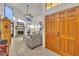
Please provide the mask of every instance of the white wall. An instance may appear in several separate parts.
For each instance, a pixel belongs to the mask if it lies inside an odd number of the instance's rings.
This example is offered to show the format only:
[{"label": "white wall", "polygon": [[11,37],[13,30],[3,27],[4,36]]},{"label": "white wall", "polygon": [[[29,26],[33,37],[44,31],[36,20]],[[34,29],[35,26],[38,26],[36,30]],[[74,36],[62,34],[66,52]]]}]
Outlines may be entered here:
[{"label": "white wall", "polygon": [[2,19],[4,15],[4,6],[3,8],[4,4],[0,3],[0,15]]},{"label": "white wall", "polygon": [[43,24],[42,37],[42,41],[43,45],[41,46],[45,47],[45,19],[46,11],[45,4],[42,4],[42,10],[39,10],[43,13],[41,15],[33,18],[32,23],[33,24],[37,24],[41,21]]},{"label": "white wall", "polygon": [[[43,22],[43,26],[44,27],[44,15],[39,15],[41,16],[35,17],[33,18],[32,23],[32,24],[36,25],[34,24],[39,24],[39,22]],[[44,36],[45,30],[44,28],[43,28],[42,35],[42,41],[43,45],[42,45],[44,48],[45,44],[45,36],[44,38],[45,34]]]}]

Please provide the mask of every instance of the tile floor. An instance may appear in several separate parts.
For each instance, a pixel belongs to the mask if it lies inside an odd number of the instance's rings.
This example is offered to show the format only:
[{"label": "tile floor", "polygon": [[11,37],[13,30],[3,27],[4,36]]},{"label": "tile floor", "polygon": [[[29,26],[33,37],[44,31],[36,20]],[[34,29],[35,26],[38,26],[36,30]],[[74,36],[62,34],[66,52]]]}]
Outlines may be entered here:
[{"label": "tile floor", "polygon": [[26,41],[21,39],[23,38],[21,37],[17,38],[12,38],[12,43],[10,47],[10,56],[60,56],[54,52],[50,51],[50,50],[45,48],[41,46],[38,47],[34,49],[30,49],[26,44]]}]

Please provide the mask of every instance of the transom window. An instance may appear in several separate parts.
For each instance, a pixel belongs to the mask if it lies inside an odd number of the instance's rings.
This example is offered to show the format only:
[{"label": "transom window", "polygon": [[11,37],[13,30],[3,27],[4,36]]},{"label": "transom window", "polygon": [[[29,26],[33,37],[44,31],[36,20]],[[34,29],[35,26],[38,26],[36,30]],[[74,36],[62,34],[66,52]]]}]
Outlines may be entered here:
[{"label": "transom window", "polygon": [[46,9],[48,10],[54,7],[55,7],[61,3],[46,3]]}]

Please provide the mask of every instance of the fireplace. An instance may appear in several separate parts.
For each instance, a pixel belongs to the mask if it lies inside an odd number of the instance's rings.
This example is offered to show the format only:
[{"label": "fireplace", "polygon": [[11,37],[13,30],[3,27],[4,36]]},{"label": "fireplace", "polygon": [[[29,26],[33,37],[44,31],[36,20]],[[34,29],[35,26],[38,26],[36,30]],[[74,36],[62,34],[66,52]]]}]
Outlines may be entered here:
[{"label": "fireplace", "polygon": [[24,35],[24,31],[17,31],[16,33],[16,37],[20,37]]},{"label": "fireplace", "polygon": [[23,35],[24,33],[24,31],[17,31],[18,33],[18,35]]},{"label": "fireplace", "polygon": [[25,28],[23,23],[19,23],[18,21],[16,28],[16,37],[20,37],[24,35],[25,34],[24,30],[25,32]]}]

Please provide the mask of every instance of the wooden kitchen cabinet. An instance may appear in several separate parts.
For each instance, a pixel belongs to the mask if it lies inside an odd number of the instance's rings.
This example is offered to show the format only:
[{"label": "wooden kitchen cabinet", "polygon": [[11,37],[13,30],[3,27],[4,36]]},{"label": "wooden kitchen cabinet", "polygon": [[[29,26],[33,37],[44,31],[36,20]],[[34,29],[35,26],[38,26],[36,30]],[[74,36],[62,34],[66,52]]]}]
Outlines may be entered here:
[{"label": "wooden kitchen cabinet", "polygon": [[[78,37],[79,33],[79,14],[78,10],[79,12],[79,7],[74,7],[72,8],[58,12],[57,13],[46,16],[45,21],[45,32],[47,33],[47,30],[49,34],[45,34],[47,35],[45,36],[46,38],[46,42],[49,42],[47,43],[46,44],[46,48],[47,48],[58,53],[62,55],[75,55],[73,56],[78,55],[79,57],[79,35]],[[50,22],[50,26],[49,24]]]}]

